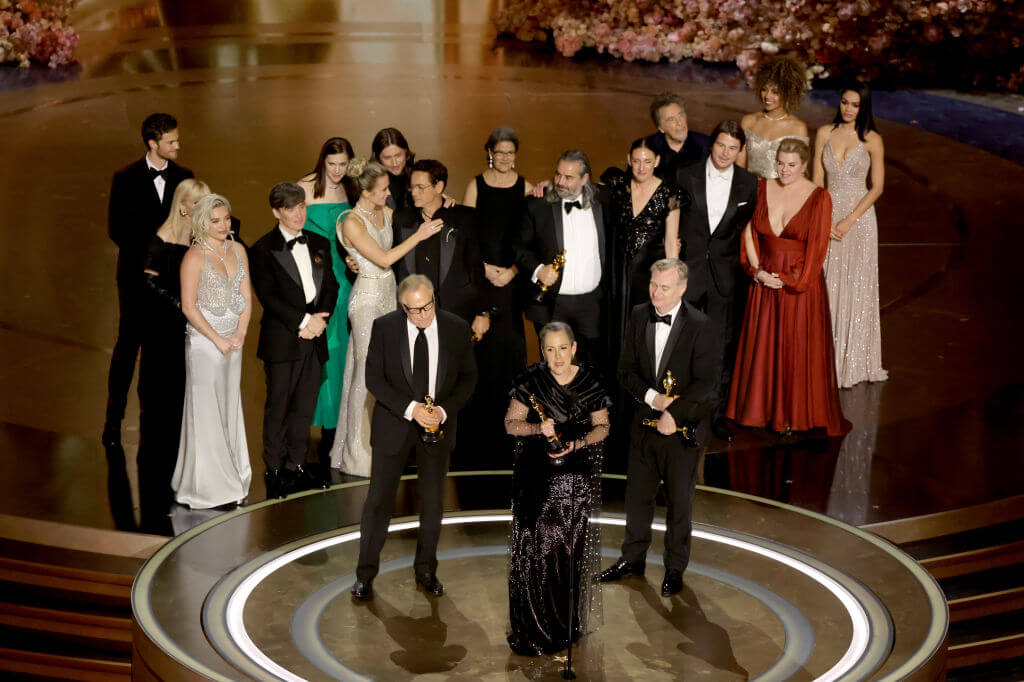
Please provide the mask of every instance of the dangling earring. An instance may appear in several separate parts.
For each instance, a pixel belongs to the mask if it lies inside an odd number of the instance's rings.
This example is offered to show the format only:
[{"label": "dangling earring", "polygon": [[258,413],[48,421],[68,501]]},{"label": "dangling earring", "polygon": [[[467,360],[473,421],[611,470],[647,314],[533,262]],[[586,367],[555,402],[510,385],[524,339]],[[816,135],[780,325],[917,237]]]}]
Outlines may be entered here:
[{"label": "dangling earring", "polygon": [[511,169],[515,169],[515,164],[514,159],[511,164]]},{"label": "dangling earring", "polygon": [[187,217],[189,213],[182,209],[179,209],[179,213],[181,217]]},{"label": "dangling earring", "polygon": [[489,152],[488,157],[488,167],[493,170],[493,157]]}]

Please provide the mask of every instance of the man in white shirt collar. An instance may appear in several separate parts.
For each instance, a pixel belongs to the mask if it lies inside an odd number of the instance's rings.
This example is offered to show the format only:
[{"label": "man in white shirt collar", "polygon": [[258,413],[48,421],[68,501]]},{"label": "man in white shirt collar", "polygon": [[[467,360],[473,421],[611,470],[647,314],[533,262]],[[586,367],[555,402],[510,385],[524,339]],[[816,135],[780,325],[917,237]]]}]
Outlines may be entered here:
[{"label": "man in white shirt collar", "polygon": [[712,134],[711,154],[705,162],[680,168],[676,175],[677,183],[691,198],[680,215],[680,238],[685,246],[685,256],[690,272],[686,301],[709,316],[720,330],[726,358],[713,412],[712,431],[717,438],[726,441],[733,440],[730,426],[722,416],[727,401],[738,330],[737,320],[741,318],[747,283],[740,270],[740,253],[743,231],[750,220],[757,203],[757,179],[735,162],[745,143],[745,133],[737,121],[728,120],[719,123]]},{"label": "man in white shirt collar", "polygon": [[[543,198],[530,198],[516,250],[517,264],[521,271],[528,272],[536,285],[531,292],[531,299],[526,308],[526,316],[539,328],[554,319],[566,322],[574,329],[579,339],[580,354],[584,360],[599,364],[604,355],[601,323],[602,285],[606,280],[606,239],[605,212],[598,189],[590,183],[590,166],[588,157],[579,150],[568,150],[559,157],[552,184]],[[560,251],[565,251],[565,265],[557,272],[551,263]],[[543,283],[549,291],[538,302],[534,298]]]}]

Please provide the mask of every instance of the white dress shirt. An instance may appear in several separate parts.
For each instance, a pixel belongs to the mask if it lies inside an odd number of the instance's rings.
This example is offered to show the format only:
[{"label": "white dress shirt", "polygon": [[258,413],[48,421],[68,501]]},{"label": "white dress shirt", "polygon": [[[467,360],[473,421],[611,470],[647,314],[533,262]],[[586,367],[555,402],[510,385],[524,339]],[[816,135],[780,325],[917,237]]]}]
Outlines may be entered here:
[{"label": "white dress shirt", "polygon": [[[663,354],[672,326],[676,323],[677,317],[682,306],[682,300],[672,310],[667,313],[671,318],[671,324],[667,325],[659,322],[655,324],[655,364],[653,371],[656,377],[660,367]],[[645,403],[653,409],[655,409],[653,402],[655,397],[664,391],[651,388],[645,393]]]},{"label": "white dress shirt", "polygon": [[[152,179],[161,203],[163,201],[166,184],[165,178],[161,176],[157,176]],[[151,163],[147,154],[145,158],[148,170],[149,169],[160,171],[166,170],[169,166],[169,162],[165,161],[163,168],[158,168]],[[174,210],[175,206],[171,208]]]},{"label": "white dress shirt", "polygon": [[[316,295],[316,287],[313,279],[312,266],[309,250],[307,244],[295,244],[290,252],[298,270],[305,298],[307,304],[312,302]],[[283,236],[286,244],[294,239],[299,235],[292,235],[279,225],[279,229]],[[299,326],[300,330],[304,328],[312,316],[306,312]]]},{"label": "white dress shirt", "polygon": [[[599,287],[601,279],[601,270],[600,253],[596,222],[592,208],[573,208],[569,214],[564,214],[564,203],[574,201],[580,201],[580,197],[560,201],[557,209],[562,211],[563,223],[563,247],[566,252],[566,261],[561,273],[562,283],[558,294],[575,295],[590,293]],[[533,274],[533,281],[537,281],[540,265]]]},{"label": "white dress shirt", "polygon": [[730,165],[726,171],[720,172],[713,164],[710,158],[706,161],[706,199],[710,231],[713,234],[726,211],[734,173],[734,165]]},{"label": "white dress shirt", "polygon": [[[428,394],[436,399],[436,383],[439,351],[438,326],[436,314],[429,326],[424,329],[427,342],[428,354]],[[420,329],[407,318],[407,336],[408,340],[411,366],[415,369],[415,344]],[[405,420],[413,421],[412,413],[416,404],[423,401],[424,396],[417,396],[417,400],[410,401],[404,413]],[[440,409],[442,414],[442,424],[447,418],[446,412],[439,405],[434,409]]]}]

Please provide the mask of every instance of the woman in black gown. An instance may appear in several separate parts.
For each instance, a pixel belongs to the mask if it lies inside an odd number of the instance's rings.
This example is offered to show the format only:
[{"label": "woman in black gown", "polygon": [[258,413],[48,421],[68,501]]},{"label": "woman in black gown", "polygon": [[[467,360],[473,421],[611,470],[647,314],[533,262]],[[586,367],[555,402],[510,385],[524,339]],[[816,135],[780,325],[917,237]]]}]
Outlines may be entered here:
[{"label": "woman in black gown", "polygon": [[390,194],[387,200],[387,206],[395,210],[414,205],[410,193],[410,170],[415,158],[404,135],[397,128],[384,128],[375,135],[371,143],[372,157],[388,171]]},{"label": "woman in black gown", "polygon": [[491,312],[489,330],[476,346],[478,380],[473,403],[477,427],[474,442],[500,442],[501,446],[488,450],[487,461],[481,461],[480,453],[474,453],[474,468],[507,467],[512,463],[508,439],[504,436],[503,420],[511,381],[526,367],[526,349],[521,297],[521,279],[514,261],[513,242],[519,230],[525,209],[527,195],[534,187],[515,171],[515,162],[520,140],[514,130],[506,126],[493,129],[484,147],[488,157],[488,168],[471,180],[465,192],[463,204],[475,208],[476,231],[484,264],[485,281],[481,283],[483,295]]},{"label": "woman in black gown", "polygon": [[180,306],[180,268],[182,260],[191,243],[191,211],[199,199],[211,192],[203,181],[187,178],[178,185],[173,196],[171,214],[150,241],[144,273],[147,321],[142,340],[139,376],[140,416],[140,442],[137,456],[141,527],[142,531],[157,534],[172,534],[168,517],[173,501],[171,480],[177,459],[185,389],[185,319]]},{"label": "woman in black gown", "polygon": [[[545,325],[539,333],[544,361],[525,370],[515,379],[505,420],[507,432],[516,437],[512,503],[513,517],[510,540],[509,600],[510,614],[509,644],[514,653],[530,656],[557,653],[581,636],[597,629],[601,619],[600,585],[591,578],[599,572],[600,532],[592,519],[600,508],[600,476],[605,438],[609,431],[608,407],[611,401],[592,369],[571,364],[576,348],[571,327],[559,321]],[[556,457],[548,453],[547,438],[556,432],[566,447]],[[537,401],[548,419],[541,423],[530,397]]]},{"label": "woman in black gown", "polygon": [[649,301],[650,266],[656,261],[666,257],[675,258],[679,256],[680,246],[678,238],[679,216],[682,194],[674,185],[663,181],[653,173],[661,158],[652,151],[648,138],[639,138],[632,143],[628,157],[629,174],[608,178],[611,212],[615,233],[615,248],[613,252],[613,308],[610,313],[612,347],[616,357],[630,312],[634,306]]}]

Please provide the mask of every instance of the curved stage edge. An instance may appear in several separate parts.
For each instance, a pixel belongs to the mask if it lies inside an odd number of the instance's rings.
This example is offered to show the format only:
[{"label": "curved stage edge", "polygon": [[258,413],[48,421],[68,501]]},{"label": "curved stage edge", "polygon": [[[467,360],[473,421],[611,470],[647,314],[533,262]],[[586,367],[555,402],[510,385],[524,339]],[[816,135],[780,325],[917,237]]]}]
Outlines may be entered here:
[{"label": "curved stage edge", "polygon": [[[402,680],[426,674],[446,679],[558,679],[559,657],[527,658],[511,654],[504,640],[507,605],[505,542],[508,530],[511,471],[453,472],[448,478],[438,574],[446,584],[446,594],[436,600],[416,590],[411,568],[416,539],[416,477],[403,478],[372,602],[356,605],[349,597],[358,550],[358,521],[368,482],[362,481],[242,508],[192,528],[161,547],[142,568],[132,589],[135,622],[133,662],[137,679]],[[694,549],[683,592],[668,599],[659,596],[662,519],[656,520],[646,576],[603,587],[604,624],[584,639],[573,658],[579,679],[656,679],[861,680],[933,680],[943,677],[949,617],[944,595],[933,578],[908,555],[876,536],[820,514],[736,492],[700,486],[694,502]],[[605,475],[601,527],[604,564],[615,559],[622,539],[624,476]]]}]

